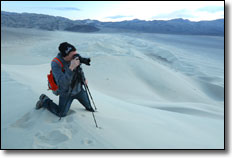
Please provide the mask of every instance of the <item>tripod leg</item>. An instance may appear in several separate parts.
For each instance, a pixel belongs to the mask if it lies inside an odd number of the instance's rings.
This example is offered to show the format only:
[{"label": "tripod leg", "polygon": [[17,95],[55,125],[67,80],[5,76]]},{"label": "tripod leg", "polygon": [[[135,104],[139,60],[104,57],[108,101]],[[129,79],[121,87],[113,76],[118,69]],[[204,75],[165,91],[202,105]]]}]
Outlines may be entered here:
[{"label": "tripod leg", "polygon": [[[92,116],[93,116],[96,127],[97,129],[98,127],[94,113],[95,112],[92,112]],[[88,87],[85,83],[84,86],[87,93],[88,96],[88,92],[91,97],[90,91],[89,93],[88,88]],[[92,102],[93,100],[91,96]],[[96,111],[96,106],[95,109]],[[93,101],[93,103],[94,103],[94,102]],[[94,105],[95,107],[95,104]]]},{"label": "tripod leg", "polygon": [[92,113],[95,123],[97,129],[98,127],[94,113],[93,111]]},{"label": "tripod leg", "polygon": [[84,84],[86,89],[87,89],[88,92],[93,103],[95,108],[96,111],[97,109],[93,99],[89,89],[88,86],[89,85]]}]

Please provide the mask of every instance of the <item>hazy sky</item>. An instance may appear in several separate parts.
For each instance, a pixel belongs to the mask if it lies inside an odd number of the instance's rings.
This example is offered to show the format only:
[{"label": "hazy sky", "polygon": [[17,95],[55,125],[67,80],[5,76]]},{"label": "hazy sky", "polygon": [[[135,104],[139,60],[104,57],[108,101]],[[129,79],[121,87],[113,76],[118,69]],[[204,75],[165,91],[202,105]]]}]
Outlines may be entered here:
[{"label": "hazy sky", "polygon": [[21,13],[23,12],[34,13],[46,14],[56,16],[60,16],[68,18],[74,20],[81,19],[94,19],[102,21],[117,21],[137,19],[146,20],[165,20],[177,18],[181,18],[188,19],[193,21],[206,20],[212,20],[222,18],[224,18],[224,1],[159,1],[119,1],[108,2],[104,1],[41,1],[1,1],[1,11],[5,11]]}]

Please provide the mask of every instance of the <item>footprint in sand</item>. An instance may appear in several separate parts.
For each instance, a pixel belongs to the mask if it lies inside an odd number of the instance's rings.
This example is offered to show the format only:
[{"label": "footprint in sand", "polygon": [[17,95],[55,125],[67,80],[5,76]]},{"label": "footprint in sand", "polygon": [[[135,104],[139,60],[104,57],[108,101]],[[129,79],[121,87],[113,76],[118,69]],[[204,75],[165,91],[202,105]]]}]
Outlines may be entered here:
[{"label": "footprint in sand", "polygon": [[23,128],[30,128],[34,125],[33,120],[31,115],[33,115],[29,112],[27,113],[19,119],[14,123],[10,126],[12,127]]},{"label": "footprint in sand", "polygon": [[46,133],[44,133],[40,132],[35,134],[34,141],[34,148],[56,148],[56,144],[57,145],[66,141],[70,139],[71,139],[71,133],[68,131],[57,130],[53,130],[53,131]]},{"label": "footprint in sand", "polygon": [[65,124],[64,127],[65,129],[70,131],[72,134],[73,135],[77,134],[78,133],[78,129],[74,126],[71,124]]},{"label": "footprint in sand", "polygon": [[81,141],[83,145],[92,145],[94,143],[93,140],[91,140],[87,138],[86,138]]},{"label": "footprint in sand", "polygon": [[59,123],[60,122],[58,117],[52,114],[48,114],[47,116],[43,118],[47,123]]},{"label": "footprint in sand", "polygon": [[66,118],[65,119],[67,123],[70,123],[74,121],[73,117],[69,116]]}]

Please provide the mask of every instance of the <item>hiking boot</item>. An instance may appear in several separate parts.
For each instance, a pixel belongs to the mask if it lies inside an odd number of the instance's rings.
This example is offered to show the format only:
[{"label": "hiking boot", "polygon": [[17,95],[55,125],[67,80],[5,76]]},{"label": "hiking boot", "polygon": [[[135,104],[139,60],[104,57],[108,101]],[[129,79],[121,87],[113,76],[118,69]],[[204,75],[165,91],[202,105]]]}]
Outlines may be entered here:
[{"label": "hiking boot", "polygon": [[41,94],[39,98],[40,101],[43,102],[48,99],[49,99],[45,94]]},{"label": "hiking boot", "polygon": [[40,109],[41,107],[42,109],[42,101],[39,100],[36,104],[36,110]]}]

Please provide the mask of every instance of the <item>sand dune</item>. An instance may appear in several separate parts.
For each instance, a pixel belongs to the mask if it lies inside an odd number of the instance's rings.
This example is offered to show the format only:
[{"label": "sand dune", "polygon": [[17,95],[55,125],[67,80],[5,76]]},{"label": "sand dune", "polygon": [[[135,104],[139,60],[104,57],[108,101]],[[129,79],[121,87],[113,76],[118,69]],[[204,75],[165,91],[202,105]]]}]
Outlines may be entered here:
[{"label": "sand dune", "polygon": [[[2,148],[8,149],[17,148],[36,149],[40,148],[45,149],[99,149],[140,149],[144,148],[149,149],[184,149],[220,149],[224,148],[224,69],[223,64],[225,60],[219,56],[224,52],[222,45],[210,45],[210,39],[214,44],[215,41],[222,42],[221,38],[216,38],[204,36],[190,36],[126,33],[122,34],[94,33],[89,34],[79,33],[42,31],[30,29],[15,29],[3,28],[1,42],[2,62],[1,66],[2,106]],[[78,101],[74,101],[68,116],[59,121],[57,117],[46,110],[34,110],[35,104],[40,94],[45,93],[57,104],[59,99],[47,90],[47,80],[46,76],[50,69],[50,61],[57,53],[57,47],[63,40],[74,44],[81,55],[92,57],[91,66],[82,66],[89,83],[89,87],[99,111],[95,113],[100,128],[96,128],[91,113],[85,111]],[[196,40],[200,39],[201,43],[198,49]],[[214,46],[216,51],[208,54]],[[193,53],[192,48],[198,50]],[[203,59],[207,53],[207,60]],[[205,46],[203,41],[207,41]]]}]

